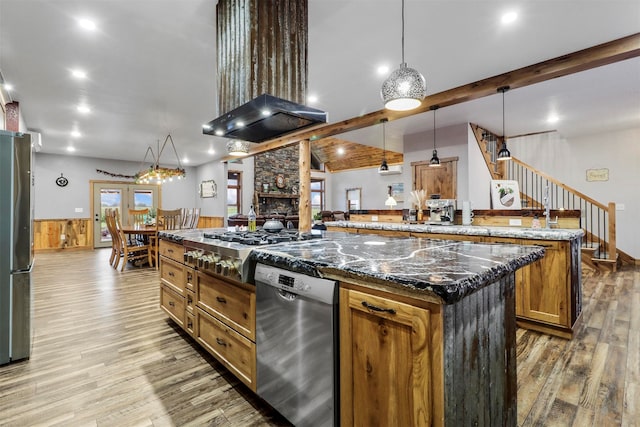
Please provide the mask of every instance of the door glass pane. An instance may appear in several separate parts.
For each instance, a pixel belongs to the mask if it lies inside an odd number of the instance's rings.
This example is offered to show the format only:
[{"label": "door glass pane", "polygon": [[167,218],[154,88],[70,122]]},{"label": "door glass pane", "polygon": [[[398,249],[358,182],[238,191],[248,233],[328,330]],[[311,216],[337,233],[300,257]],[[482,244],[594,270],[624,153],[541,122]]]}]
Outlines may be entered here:
[{"label": "door glass pane", "polygon": [[111,242],[111,237],[107,229],[105,219],[105,209],[110,208],[118,208],[120,216],[122,212],[122,190],[118,189],[100,189],[100,242]]},{"label": "door glass pane", "polygon": [[232,215],[238,213],[237,203],[238,199],[238,190],[235,188],[227,188],[227,205],[228,215]]},{"label": "door glass pane", "polygon": [[151,210],[153,207],[153,192],[149,190],[134,190],[134,205],[136,210],[147,208]]}]

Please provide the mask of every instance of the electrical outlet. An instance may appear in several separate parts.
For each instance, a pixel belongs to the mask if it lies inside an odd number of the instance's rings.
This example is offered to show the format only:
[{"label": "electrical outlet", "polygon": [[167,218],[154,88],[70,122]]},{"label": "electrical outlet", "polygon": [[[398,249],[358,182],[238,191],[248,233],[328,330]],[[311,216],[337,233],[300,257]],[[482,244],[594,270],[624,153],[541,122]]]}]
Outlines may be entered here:
[{"label": "electrical outlet", "polygon": [[512,226],[521,226],[522,224],[522,220],[520,219],[509,219],[509,225]]},{"label": "electrical outlet", "polygon": [[65,234],[61,234],[60,236],[60,240],[65,240]]},{"label": "electrical outlet", "polygon": [[79,207],[80,208],[75,208],[75,212],[77,213],[81,213],[83,212],[83,208]]},{"label": "electrical outlet", "polygon": [[371,221],[373,222],[377,222],[378,220],[378,216],[376,215],[372,215],[371,217]]},{"label": "electrical outlet", "polygon": [[625,205],[622,203],[616,203],[615,209],[617,210],[615,211],[621,211],[625,210]]}]

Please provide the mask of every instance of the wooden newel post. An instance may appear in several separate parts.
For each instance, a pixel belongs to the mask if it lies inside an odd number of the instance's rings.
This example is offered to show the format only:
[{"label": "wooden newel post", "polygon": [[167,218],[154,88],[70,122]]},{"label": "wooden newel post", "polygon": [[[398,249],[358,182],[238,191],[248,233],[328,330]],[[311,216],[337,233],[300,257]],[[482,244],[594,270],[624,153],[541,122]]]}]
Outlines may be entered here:
[{"label": "wooden newel post", "polygon": [[311,199],[310,192],[311,174],[310,167],[311,157],[310,140],[306,139],[299,142],[299,209],[298,213],[299,219],[299,226],[298,228],[300,232],[310,232],[311,228]]},{"label": "wooden newel post", "polygon": [[[617,260],[616,234],[616,202],[608,202],[608,227],[609,239],[607,251],[609,260]],[[616,270],[616,266],[614,263],[614,273]]]}]

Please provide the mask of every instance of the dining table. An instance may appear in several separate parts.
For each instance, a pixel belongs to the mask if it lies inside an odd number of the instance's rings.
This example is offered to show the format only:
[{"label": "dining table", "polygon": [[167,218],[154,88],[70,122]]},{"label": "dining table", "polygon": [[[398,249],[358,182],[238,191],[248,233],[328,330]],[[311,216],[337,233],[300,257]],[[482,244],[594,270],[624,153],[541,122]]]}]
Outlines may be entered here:
[{"label": "dining table", "polygon": [[[130,239],[136,239],[139,237],[130,237],[133,236],[139,236],[143,240],[145,244],[156,241],[152,238],[157,237],[158,232],[158,228],[156,225],[138,224],[131,224],[129,225],[121,225],[120,229],[124,234],[128,235]],[[148,258],[143,262],[137,263],[133,265],[139,266],[148,264],[151,265],[151,255],[149,254]]]}]

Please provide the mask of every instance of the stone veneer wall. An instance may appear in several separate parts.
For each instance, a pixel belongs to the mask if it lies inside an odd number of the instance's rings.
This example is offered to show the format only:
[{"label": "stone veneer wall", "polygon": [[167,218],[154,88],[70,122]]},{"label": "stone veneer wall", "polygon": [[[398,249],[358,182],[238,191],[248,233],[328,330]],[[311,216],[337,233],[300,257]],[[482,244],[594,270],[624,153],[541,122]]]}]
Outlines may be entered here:
[{"label": "stone veneer wall", "polygon": [[[286,195],[298,194],[299,184],[299,144],[294,145],[260,154],[254,155],[254,194],[263,193],[263,183],[269,184],[269,192],[276,194],[288,194]],[[276,212],[283,214],[294,215],[298,215],[298,199],[278,198],[262,198],[257,198],[257,213],[260,215],[266,215]],[[276,176],[280,174],[284,175],[285,181],[285,187],[281,189],[276,187]],[[256,197],[253,198],[255,203]]]}]

